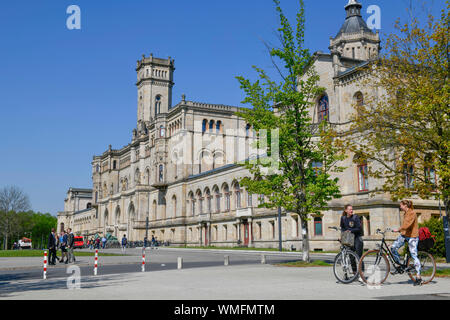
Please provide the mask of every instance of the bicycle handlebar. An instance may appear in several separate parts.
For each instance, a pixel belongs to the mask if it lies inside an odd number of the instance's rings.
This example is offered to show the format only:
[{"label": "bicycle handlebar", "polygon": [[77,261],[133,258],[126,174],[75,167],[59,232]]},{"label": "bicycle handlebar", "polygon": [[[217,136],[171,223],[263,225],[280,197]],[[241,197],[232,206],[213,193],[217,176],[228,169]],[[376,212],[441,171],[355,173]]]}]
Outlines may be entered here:
[{"label": "bicycle handlebar", "polygon": [[382,229],[377,229],[376,231],[377,235],[379,233],[383,235],[387,232],[393,232],[393,229],[389,228],[386,228],[384,232],[382,231],[380,230]]}]

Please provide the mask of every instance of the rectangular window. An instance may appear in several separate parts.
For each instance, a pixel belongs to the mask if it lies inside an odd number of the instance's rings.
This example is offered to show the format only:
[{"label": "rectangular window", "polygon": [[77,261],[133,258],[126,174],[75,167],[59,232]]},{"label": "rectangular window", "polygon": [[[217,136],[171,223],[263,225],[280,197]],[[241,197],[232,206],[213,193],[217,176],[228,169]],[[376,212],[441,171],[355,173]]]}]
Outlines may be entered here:
[{"label": "rectangular window", "polygon": [[404,173],[404,184],[405,188],[412,189],[414,188],[414,167],[410,165],[404,165],[404,169],[403,167]]},{"label": "rectangular window", "polygon": [[359,189],[360,193],[362,191],[368,191],[369,186],[368,185],[368,171],[367,164],[360,164],[362,165],[358,165],[358,173]]},{"label": "rectangular window", "polygon": [[318,217],[317,217],[315,218],[314,219],[314,226],[315,236],[321,236],[323,235],[322,228],[322,218]]},{"label": "rectangular window", "polygon": [[250,193],[246,193],[248,194],[247,201],[247,205],[248,207],[252,207],[252,194]]}]

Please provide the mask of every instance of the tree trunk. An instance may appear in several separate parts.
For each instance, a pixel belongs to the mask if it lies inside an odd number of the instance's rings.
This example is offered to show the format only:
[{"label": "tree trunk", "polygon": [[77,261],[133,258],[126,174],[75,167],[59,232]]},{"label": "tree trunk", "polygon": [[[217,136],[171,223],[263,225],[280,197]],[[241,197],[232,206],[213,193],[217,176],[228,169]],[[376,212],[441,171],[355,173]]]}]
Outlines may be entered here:
[{"label": "tree trunk", "polygon": [[302,234],[302,257],[303,261],[310,263],[310,257],[309,253],[310,249],[309,243],[308,232],[308,227],[306,218],[301,218]]}]

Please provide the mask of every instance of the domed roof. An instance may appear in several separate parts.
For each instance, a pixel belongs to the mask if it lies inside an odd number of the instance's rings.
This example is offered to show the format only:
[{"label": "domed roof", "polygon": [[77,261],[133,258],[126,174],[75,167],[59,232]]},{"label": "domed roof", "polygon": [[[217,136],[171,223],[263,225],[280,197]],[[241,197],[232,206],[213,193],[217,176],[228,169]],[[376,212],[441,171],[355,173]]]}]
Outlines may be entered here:
[{"label": "domed roof", "polygon": [[361,11],[362,5],[354,0],[349,0],[349,2],[346,6],[345,9],[347,13],[347,16],[345,21],[335,38],[339,37],[342,34],[359,33],[361,29],[365,32],[373,33],[368,27],[365,21],[362,19],[360,11]]}]

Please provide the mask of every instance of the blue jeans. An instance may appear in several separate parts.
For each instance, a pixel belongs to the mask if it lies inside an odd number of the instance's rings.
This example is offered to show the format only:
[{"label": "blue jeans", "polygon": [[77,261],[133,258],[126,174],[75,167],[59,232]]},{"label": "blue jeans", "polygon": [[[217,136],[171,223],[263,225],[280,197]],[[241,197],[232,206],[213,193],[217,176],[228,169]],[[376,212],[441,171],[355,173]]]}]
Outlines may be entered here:
[{"label": "blue jeans", "polygon": [[417,272],[417,275],[420,275],[421,268],[421,264],[419,259],[418,258],[418,254],[417,247],[419,240],[419,238],[413,238],[405,237],[401,234],[396,241],[395,241],[391,247],[391,250],[395,260],[398,263],[400,263],[400,257],[398,251],[405,243],[406,240],[408,243],[409,249],[411,256],[414,261],[414,265]]}]

